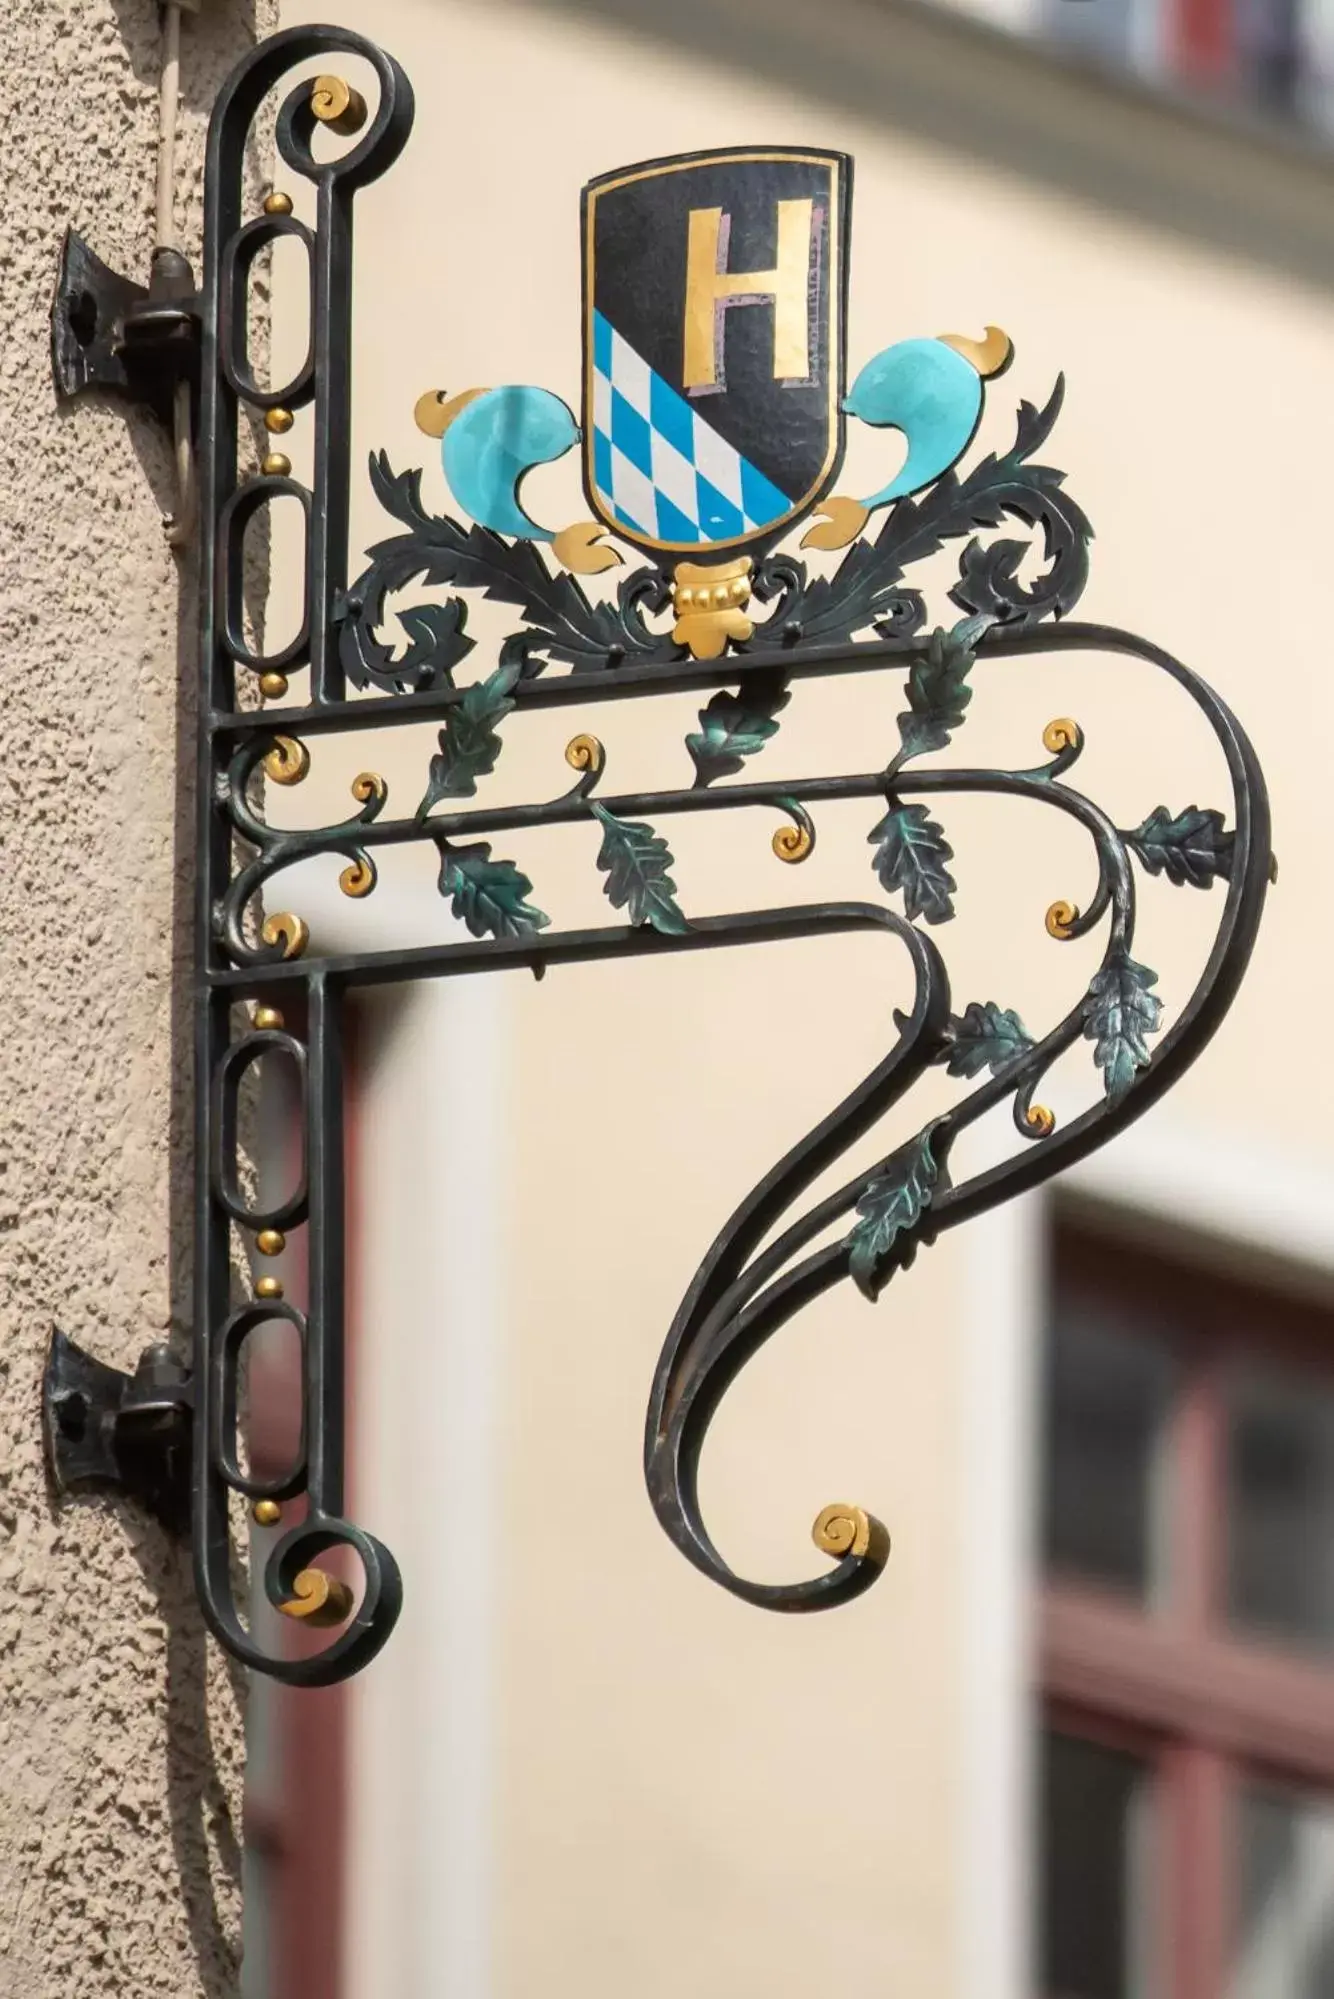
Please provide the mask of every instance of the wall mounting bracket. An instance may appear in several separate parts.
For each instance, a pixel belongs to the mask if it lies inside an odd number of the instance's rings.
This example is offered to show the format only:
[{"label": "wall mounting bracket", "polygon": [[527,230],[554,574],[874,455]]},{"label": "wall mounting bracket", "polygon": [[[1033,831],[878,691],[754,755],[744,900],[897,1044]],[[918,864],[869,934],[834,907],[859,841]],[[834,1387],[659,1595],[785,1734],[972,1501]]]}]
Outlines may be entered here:
[{"label": "wall mounting bracket", "polygon": [[48,1466],[58,1492],[97,1488],[122,1492],[148,1508],[167,1528],[179,1534],[189,1525],[190,1507],[191,1434],[194,1400],[190,1372],[160,1343],[144,1350],[132,1375],[101,1362],[57,1329],[50,1342],[43,1384],[43,1412]]},{"label": "wall mounting bracket", "polygon": [[201,317],[198,291],[188,259],[175,249],[155,250],[147,287],[116,272],[98,256],[72,227],[66,233],[52,312],[52,370],[58,400],[66,401],[89,391],[104,391],[148,408],[167,426],[172,423],[174,390],[182,379],[197,384],[201,341]]}]

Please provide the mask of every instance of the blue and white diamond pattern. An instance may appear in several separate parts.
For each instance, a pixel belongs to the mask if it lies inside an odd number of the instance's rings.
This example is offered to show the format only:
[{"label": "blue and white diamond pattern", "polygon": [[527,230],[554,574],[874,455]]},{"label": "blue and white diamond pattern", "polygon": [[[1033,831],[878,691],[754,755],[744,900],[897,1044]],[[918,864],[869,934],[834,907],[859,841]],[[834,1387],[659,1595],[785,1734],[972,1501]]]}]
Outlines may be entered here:
[{"label": "blue and white diamond pattern", "polygon": [[793,502],[716,431],[615,330],[602,313],[594,311],[593,476],[598,495],[609,514],[643,537],[670,544],[702,545],[739,539],[791,514]]}]

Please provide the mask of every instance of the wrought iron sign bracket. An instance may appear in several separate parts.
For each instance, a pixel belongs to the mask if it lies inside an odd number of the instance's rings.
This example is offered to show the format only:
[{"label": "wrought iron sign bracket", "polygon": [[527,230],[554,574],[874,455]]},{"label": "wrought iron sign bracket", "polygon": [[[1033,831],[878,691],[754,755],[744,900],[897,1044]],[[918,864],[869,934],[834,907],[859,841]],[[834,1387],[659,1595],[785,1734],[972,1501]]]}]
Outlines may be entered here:
[{"label": "wrought iron sign bracket", "polygon": [[147,287],[109,268],[73,228],[66,235],[51,316],[53,380],[58,398],[64,402],[93,390],[111,394],[149,409],[165,426],[172,424],[175,389],[183,380],[197,386],[201,340],[200,302],[190,263],[179,251],[167,248],[156,250]]},{"label": "wrought iron sign bracket", "polygon": [[[699,1462],[712,1418],[741,1368],[790,1319],[844,1282],[874,1301],[939,1235],[1074,1164],[1155,1103],[1208,1044],[1238,990],[1257,932],[1271,868],[1265,784],[1246,733],[1204,679],[1149,640],[1072,616],[1086,584],[1092,527],[1045,454],[1064,390],[1019,403],[1011,443],[965,464],[990,390],[1013,355],[1004,332],[897,339],[845,380],[851,161],[822,149],[755,146],[648,163],[601,177],[583,193],[585,340],[581,410],[531,385],[422,394],[415,407],[458,511],[434,512],[421,472],[373,455],[369,485],[393,526],[353,574],[349,540],[353,196],[393,166],[413,127],[413,92],[398,63],[360,35],[293,28],[254,49],[222,88],[208,134],[203,291],[169,322],[70,245],[57,364],[73,388],[133,382],[137,354],[184,355],[199,324],[200,716],[196,780],[195,1283],[193,1380],[117,1376],[60,1344],[48,1390],[48,1443],[57,1480],[120,1475],[149,1432],[155,1471],[133,1470],[141,1490],[180,1492],[183,1411],[193,1401],[192,1530],[200,1605],[218,1640],[241,1662],[295,1684],[329,1684],[366,1665],[393,1630],[403,1592],[392,1553],[344,1513],[343,1020],[360,986],[862,933],[880,939],[898,1007],[886,1055],[761,1181],[720,1229],[685,1293],[650,1384],[643,1458],[649,1501],[670,1542],[706,1577],[757,1607],[808,1613],[851,1601],[886,1567],[886,1529],[860,1505],[827,1505],[813,1527],[823,1571],[784,1585],[739,1575],[713,1542],[699,1501]],[[961,757],[971,713],[1005,694],[1035,657],[1092,654],[1167,682],[1212,732],[1224,805],[1141,802],[1139,823],[1121,826],[1081,787],[1084,728],[1058,714],[1011,767]],[[1030,1030],[1002,992],[953,996],[939,937],[963,899],[945,826],[963,794],[1063,817],[1088,843],[1081,897],[1050,902],[1041,949],[1097,938],[1097,969],[1074,974],[1056,1017]],[[725,812],[760,822],[785,873],[810,856],[823,812],[862,803],[869,864],[847,900],[732,909],[723,875],[678,886],[663,824]],[[431,851],[447,916],[438,939],[333,953],[283,886],[294,867],[324,861],[354,903],[410,848]],[[303,782],[328,740],[432,722],[439,742],[405,808],[371,767],[318,825],[285,823],[281,788]],[[676,785],[616,792],[589,710],[686,691],[704,695]],[[258,651],[244,620],[246,526],[278,498],[297,501],[305,522],[304,617],[290,643]],[[287,237],[309,259],[311,344],[290,381],[262,386],[246,348],[245,299],[256,257]],[[239,1421],[249,1340],[278,1326],[299,1346],[303,1421],[288,1463],[252,1462]],[[1135,945],[1139,896],[1212,893],[1217,928],[1205,964],[1170,1013]],[[793,721],[806,682],[852,675],[865,685],[871,750],[858,770],[811,774]],[[528,855],[554,826],[582,829],[614,920],[565,928],[536,905]],[[476,802],[511,733],[538,709],[565,709],[574,725],[549,796],[515,805]],[[286,1189],[256,1197],[241,1159],[241,1102],[283,1068],[299,1160]],[[246,1620],[233,1592],[237,1501],[266,1532],[253,1548],[270,1604],[335,1634],[323,1650],[285,1648]],[[836,491],[847,421],[905,432],[908,455],[884,487],[861,497]],[[276,186],[255,215],[244,212],[246,146],[272,91],[280,167],[314,189],[313,225]],[[552,531],[526,513],[522,477],[579,446],[589,518]],[[901,1126],[875,1162],[813,1198],[811,1186],[896,1109]],[[514,629],[485,661],[467,628],[470,597],[510,607]],[[958,572],[932,617],[910,570],[954,546]],[[370,105],[336,72],[287,74],[348,55],[373,73]],[[1062,1122],[1041,1098],[1061,1061],[1084,1097]],[[980,1168],[958,1142],[985,1118],[1004,1142]],[[261,416],[270,441],[257,467],[242,451],[243,416]],[[295,477],[283,444],[306,417],[310,480]],[[936,1078],[931,1115],[907,1110],[926,1077]]]}]

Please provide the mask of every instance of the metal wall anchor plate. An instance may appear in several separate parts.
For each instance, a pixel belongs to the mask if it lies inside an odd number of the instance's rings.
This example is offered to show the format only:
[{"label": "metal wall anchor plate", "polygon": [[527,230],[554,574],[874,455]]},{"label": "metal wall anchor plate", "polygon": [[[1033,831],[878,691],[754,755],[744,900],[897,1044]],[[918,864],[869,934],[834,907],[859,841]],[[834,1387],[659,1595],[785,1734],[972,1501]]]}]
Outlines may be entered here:
[{"label": "metal wall anchor plate", "polygon": [[197,291],[189,263],[177,250],[155,251],[149,286],[140,285],[107,267],[75,230],[67,230],[52,312],[52,368],[57,397],[64,401],[90,390],[109,392],[149,407],[164,423],[171,423],[173,392],[178,381],[198,379],[201,323]]},{"label": "metal wall anchor plate", "polygon": [[52,1335],[43,1385],[44,1435],[48,1465],[55,1488],[62,1494],[88,1488],[118,1489],[145,1506],[172,1532],[183,1532],[189,1520],[193,1389],[190,1373],[161,1345],[150,1346],[141,1356],[133,1375],[106,1365],[57,1330]]}]

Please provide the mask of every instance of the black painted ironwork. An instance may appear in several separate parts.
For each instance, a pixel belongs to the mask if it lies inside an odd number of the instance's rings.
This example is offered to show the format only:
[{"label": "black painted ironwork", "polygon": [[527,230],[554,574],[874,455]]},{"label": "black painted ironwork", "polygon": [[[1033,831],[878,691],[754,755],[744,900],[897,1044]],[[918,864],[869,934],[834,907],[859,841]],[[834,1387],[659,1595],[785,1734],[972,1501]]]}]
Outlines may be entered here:
[{"label": "black painted ironwork", "polygon": [[[198,758],[197,1253],[193,1526],[199,1594],[213,1631],[238,1660],[297,1684],[329,1683],[365,1665],[389,1636],[402,1596],[393,1556],[344,1514],[343,1014],[356,986],[867,931],[886,936],[915,993],[886,1058],[753,1190],[712,1244],[670,1330],[652,1385],[644,1446],[648,1493],[666,1533],[695,1566],[749,1602],[796,1612],[848,1601],[872,1582],[886,1558],[884,1531],[859,1509],[829,1509],[818,1538],[836,1564],[819,1577],[777,1587],[738,1576],[715,1547],[700,1512],[696,1471],[711,1417],[744,1362],[796,1312],[847,1278],[873,1299],[924,1243],[1080,1159],[1156,1101],[1209,1041],[1237,990],[1256,934],[1270,867],[1266,790],[1247,736],[1208,685],[1163,650],[1126,632],[1070,619],[1087,577],[1088,523],[1041,452],[1060,408],[1060,383],[1042,410],[1021,404],[1014,446],[891,506],[875,540],[856,540],[828,577],[772,546],[760,553],[752,591],[767,615],[715,657],[699,657],[673,635],[669,567],[649,562],[602,602],[533,546],[426,510],[418,475],[374,458],[370,478],[398,529],[348,581],[352,197],[391,166],[410,135],[413,94],[394,59],[351,32],[305,27],[277,35],[240,64],[217,102],[208,145],[200,425],[202,695]],[[1230,773],[1229,811],[1153,808],[1137,827],[1121,828],[1072,781],[1083,739],[1073,722],[1050,724],[1044,761],[1018,770],[921,760],[953,748],[975,686],[1043,654],[1094,650],[1138,659],[1169,677],[1212,727]],[[1066,1016],[1035,1035],[1001,999],[972,999],[956,1012],[935,930],[953,914],[955,889],[941,807],[966,792],[1020,799],[1067,815],[1090,836],[1096,881],[1084,911],[1053,905],[1053,935],[1106,934],[1100,969]],[[677,890],[663,824],[682,815],[758,810],[776,817],[775,851],[794,862],[810,851],[819,807],[865,799],[876,896],[692,918]],[[567,753],[576,781],[555,798],[502,808],[469,803],[525,712],[644,699],[688,688],[708,695],[685,746],[694,781],[677,789],[611,793],[597,739],[576,734]],[[339,856],[349,895],[370,893],[389,849],[433,844],[441,892],[460,928],[437,943],[330,955],[280,905],[284,872],[314,856]],[[859,774],[732,781],[773,744],[798,683],[850,674],[904,688],[893,755]],[[394,813],[382,778],[363,773],[345,819],[297,832],[272,823],[255,779],[299,777],[324,737],[436,722],[440,741],[409,811]],[[243,215],[243,156],[260,105],[296,65],[343,54],[370,65],[379,97],[362,130],[334,157],[313,144],[318,121],[308,78],[288,88],[276,122],[279,158],[316,191],[313,227],[282,211]],[[243,1622],[233,1601],[232,1500],[270,1509],[305,1503],[263,1561],[265,1594],[280,1609],[313,1601],[324,1555],[350,1548],[363,1573],[356,1601],[326,1650],[297,1658],[273,1652]],[[1223,887],[1216,939],[1200,981],[1164,1032],[1154,973],[1135,958],[1136,864],[1174,886]],[[274,1320],[291,1326],[302,1353],[303,1415],[297,1461],[274,1475],[242,1463],[236,1430],[246,1340]],[[289,382],[262,389],[246,352],[246,279],[254,257],[280,235],[299,238],[311,259],[311,350]],[[249,644],[243,620],[243,534],[256,512],[290,494],[305,513],[304,614],[295,640],[269,655]],[[585,823],[619,923],[562,931],[532,901],[532,883],[495,845],[501,835]],[[237,1111],[245,1076],[274,1060],[288,1065],[299,1109],[303,1161],[294,1187],[265,1206],[243,1184]],[[970,1087],[877,1166],[803,1208],[811,1184],[934,1066]],[[314,473],[308,488],[283,466],[241,471],[240,413],[311,411]],[[464,597],[420,605],[394,601],[416,584],[485,594],[515,608],[516,625],[489,672],[455,683],[471,647]],[[1103,1075],[1104,1097],[1061,1130],[1036,1100],[1044,1076],[1082,1038]],[[305,1302],[299,1309],[272,1278],[236,1302],[232,1244],[261,1249],[305,1232]],[[985,1113],[1008,1104],[1023,1145],[1001,1164],[951,1180],[952,1147]],[[951,624],[932,631],[909,567],[962,542]],[[982,541],[1008,518],[1028,535]],[[1020,576],[1031,547],[1042,551],[1036,581]],[[305,675],[304,699],[285,699],[287,676]],[[249,696],[260,682],[274,698],[261,713]],[[382,635],[395,611],[406,643]]]}]

